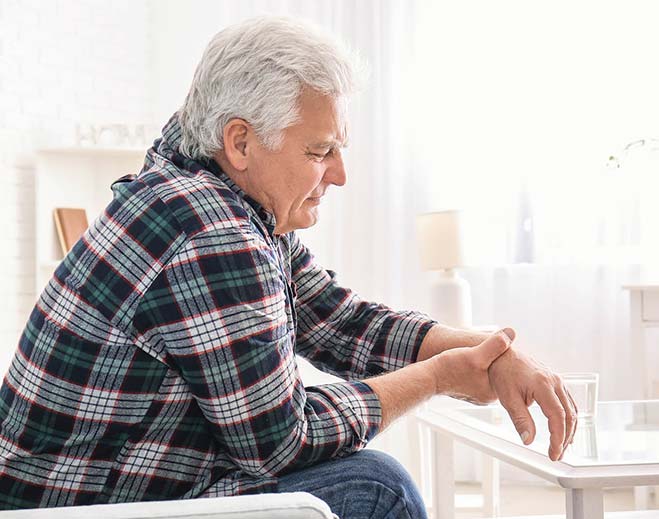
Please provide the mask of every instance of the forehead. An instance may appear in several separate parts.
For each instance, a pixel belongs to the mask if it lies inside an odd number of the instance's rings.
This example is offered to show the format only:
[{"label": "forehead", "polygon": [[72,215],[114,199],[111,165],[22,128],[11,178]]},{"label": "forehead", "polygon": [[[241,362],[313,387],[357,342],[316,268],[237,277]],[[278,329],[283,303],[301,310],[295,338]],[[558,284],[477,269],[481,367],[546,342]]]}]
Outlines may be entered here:
[{"label": "forehead", "polygon": [[305,141],[309,145],[325,146],[330,145],[344,145],[347,138],[346,131],[346,110],[347,100],[342,97],[338,98],[306,90],[301,93],[299,100],[299,110],[300,120],[294,125],[290,129]]}]

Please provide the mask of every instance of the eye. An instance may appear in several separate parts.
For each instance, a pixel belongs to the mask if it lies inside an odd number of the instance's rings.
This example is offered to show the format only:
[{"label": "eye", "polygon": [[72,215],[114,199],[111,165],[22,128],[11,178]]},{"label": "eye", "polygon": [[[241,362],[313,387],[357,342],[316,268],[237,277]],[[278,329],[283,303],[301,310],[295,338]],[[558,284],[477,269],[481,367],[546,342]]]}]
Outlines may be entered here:
[{"label": "eye", "polygon": [[324,160],[327,156],[329,156],[333,154],[333,149],[330,149],[323,153],[312,152],[308,152],[308,155],[312,157],[316,160],[320,161]]}]

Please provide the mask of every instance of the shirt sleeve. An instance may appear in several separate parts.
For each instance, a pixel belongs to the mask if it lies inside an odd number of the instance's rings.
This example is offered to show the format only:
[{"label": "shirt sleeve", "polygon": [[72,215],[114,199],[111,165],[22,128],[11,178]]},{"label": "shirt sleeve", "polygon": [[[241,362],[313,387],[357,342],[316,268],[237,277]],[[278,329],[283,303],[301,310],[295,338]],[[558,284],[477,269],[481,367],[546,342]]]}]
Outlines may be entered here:
[{"label": "shirt sleeve", "polygon": [[142,298],[134,321],[139,334],[152,343],[160,343],[169,364],[181,374],[219,443],[242,470],[255,477],[269,477],[322,460],[346,455],[362,448],[378,431],[382,419],[379,399],[365,383],[351,382],[323,385],[305,390],[298,373],[293,351],[294,333],[287,301],[286,283],[275,254],[262,239],[240,232],[224,231],[195,236],[167,265]]},{"label": "shirt sleeve", "polygon": [[398,369],[416,360],[423,338],[435,322],[422,313],[410,311],[395,311],[384,305],[363,301],[352,291],[339,285],[333,272],[322,269],[293,232],[290,239],[292,277],[296,287],[298,297],[296,305],[298,322],[296,351],[320,369],[347,379],[359,379]]}]

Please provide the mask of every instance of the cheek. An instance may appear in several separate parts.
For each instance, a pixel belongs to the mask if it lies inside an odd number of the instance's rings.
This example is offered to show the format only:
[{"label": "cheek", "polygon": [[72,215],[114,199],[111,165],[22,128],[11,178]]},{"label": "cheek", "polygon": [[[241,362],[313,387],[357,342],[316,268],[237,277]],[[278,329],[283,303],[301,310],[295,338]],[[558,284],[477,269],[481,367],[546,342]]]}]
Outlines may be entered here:
[{"label": "cheek", "polygon": [[323,180],[325,177],[327,169],[326,165],[322,164],[316,164],[311,178],[313,178],[312,182],[309,183],[313,185],[313,189],[314,189],[323,183]]},{"label": "cheek", "polygon": [[296,188],[298,197],[305,199],[309,197],[313,193],[318,191],[318,188],[321,184],[324,177],[325,167],[321,165],[314,164],[314,168],[306,168],[302,175],[297,177],[298,179]]}]

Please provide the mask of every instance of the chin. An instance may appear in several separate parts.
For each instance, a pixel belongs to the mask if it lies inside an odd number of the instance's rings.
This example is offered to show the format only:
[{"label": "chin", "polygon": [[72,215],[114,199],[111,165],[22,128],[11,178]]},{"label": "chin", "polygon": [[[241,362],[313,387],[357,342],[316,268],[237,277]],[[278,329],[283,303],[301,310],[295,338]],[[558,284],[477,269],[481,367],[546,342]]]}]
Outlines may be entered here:
[{"label": "chin", "polygon": [[298,220],[296,227],[296,229],[302,229],[309,228],[315,225],[319,219],[318,215],[316,211],[309,211]]}]

